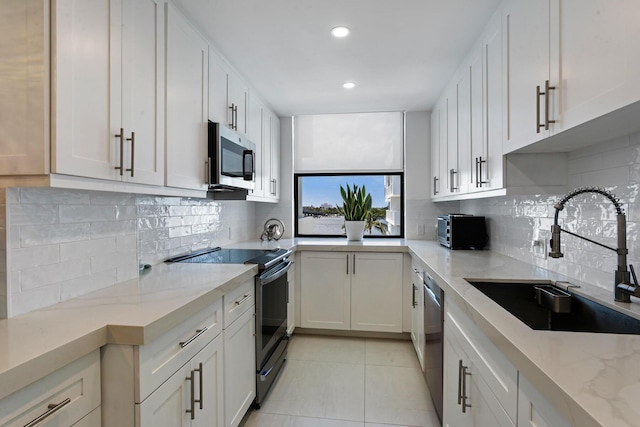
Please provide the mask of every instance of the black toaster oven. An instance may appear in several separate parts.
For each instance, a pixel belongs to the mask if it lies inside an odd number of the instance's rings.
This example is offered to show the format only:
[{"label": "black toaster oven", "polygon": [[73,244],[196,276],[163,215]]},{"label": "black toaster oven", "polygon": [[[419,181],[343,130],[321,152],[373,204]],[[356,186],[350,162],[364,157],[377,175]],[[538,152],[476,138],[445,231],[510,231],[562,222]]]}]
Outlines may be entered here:
[{"label": "black toaster oven", "polygon": [[438,217],[438,240],[440,244],[451,249],[483,249],[486,245],[488,241],[488,237],[486,229],[485,217],[463,214],[449,214]]}]

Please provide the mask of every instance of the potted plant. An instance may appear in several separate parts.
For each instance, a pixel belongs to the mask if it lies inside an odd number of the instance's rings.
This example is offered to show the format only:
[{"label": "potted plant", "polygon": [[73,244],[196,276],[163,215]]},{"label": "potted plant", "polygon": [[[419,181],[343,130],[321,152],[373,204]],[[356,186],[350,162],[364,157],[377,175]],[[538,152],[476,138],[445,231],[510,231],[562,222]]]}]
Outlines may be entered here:
[{"label": "potted plant", "polygon": [[346,190],[340,185],[340,191],[343,201],[343,205],[340,211],[344,216],[346,233],[348,240],[362,240],[366,223],[371,214],[372,204],[372,200],[371,196],[366,190],[364,184],[361,188],[354,184],[352,189],[347,183]]}]

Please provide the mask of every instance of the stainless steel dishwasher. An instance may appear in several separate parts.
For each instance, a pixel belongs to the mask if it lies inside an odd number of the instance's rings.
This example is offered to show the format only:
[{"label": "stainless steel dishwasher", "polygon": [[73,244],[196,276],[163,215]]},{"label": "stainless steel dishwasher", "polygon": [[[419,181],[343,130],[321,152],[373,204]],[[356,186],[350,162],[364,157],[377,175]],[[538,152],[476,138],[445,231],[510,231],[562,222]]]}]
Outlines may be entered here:
[{"label": "stainless steel dishwasher", "polygon": [[436,412],[442,425],[443,405],[443,329],[444,307],[444,293],[434,280],[424,271],[424,320],[425,342],[424,365],[424,374]]}]

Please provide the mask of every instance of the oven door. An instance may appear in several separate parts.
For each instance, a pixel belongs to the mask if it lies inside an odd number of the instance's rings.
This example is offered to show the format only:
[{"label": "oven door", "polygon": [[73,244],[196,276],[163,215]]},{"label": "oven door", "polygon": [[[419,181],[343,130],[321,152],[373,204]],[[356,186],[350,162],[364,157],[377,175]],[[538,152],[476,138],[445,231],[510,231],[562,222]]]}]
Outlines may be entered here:
[{"label": "oven door", "polygon": [[292,261],[285,261],[266,271],[256,279],[256,343],[257,369],[260,370],[279,342],[286,335],[287,319],[288,287],[287,272],[292,265]]}]

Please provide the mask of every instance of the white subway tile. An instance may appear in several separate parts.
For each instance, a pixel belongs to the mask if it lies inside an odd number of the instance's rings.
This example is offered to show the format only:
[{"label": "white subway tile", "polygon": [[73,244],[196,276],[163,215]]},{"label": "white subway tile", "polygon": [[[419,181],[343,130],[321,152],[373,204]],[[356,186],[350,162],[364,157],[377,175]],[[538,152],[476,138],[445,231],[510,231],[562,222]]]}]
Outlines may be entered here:
[{"label": "white subway tile", "polygon": [[112,236],[116,236],[130,234],[135,234],[136,230],[136,220],[127,220],[125,221],[97,223],[91,223],[90,234],[92,239],[95,239]]},{"label": "white subway tile", "polygon": [[10,263],[12,271],[18,271],[30,268],[60,263],[60,249],[59,245],[44,245],[42,246],[36,246],[18,249],[14,249],[10,251]]},{"label": "white subway tile", "polygon": [[62,262],[58,264],[42,266],[35,268],[24,269],[20,271],[20,289],[24,291],[41,287],[90,274],[91,270],[90,259],[81,259]]},{"label": "white subway tile", "polygon": [[116,244],[118,252],[129,251],[136,251],[138,242],[137,235],[135,234],[128,234],[130,235],[116,236]]},{"label": "white subway tile", "polygon": [[125,267],[129,267],[134,266],[136,269],[138,265],[137,258],[137,251],[129,251],[125,252],[118,252],[97,256],[91,257],[90,262],[92,274],[114,268]]},{"label": "white subway tile", "polygon": [[83,240],[88,240],[90,237],[90,224],[54,224],[52,225],[22,226],[20,234],[20,243],[22,247],[61,243]]},{"label": "white subway tile", "polygon": [[169,229],[169,237],[172,238],[181,237],[189,235],[191,232],[191,227],[189,226],[182,226],[178,227],[173,227]]},{"label": "white subway tile", "polygon": [[47,188],[22,188],[20,195],[20,203],[23,204],[77,204],[90,204],[90,199],[89,192],[85,191]]},{"label": "white subway tile", "polygon": [[60,205],[59,207],[60,223],[82,223],[91,222],[116,221],[116,212],[114,207],[110,207],[90,205]]},{"label": "white subway tile", "polygon": [[[58,205],[39,205],[33,204],[29,205],[17,204],[8,205],[8,222],[10,226],[25,226],[41,224],[54,224],[59,222]],[[0,216],[1,214],[5,211],[0,211]]]},{"label": "white subway tile", "polygon": [[595,186],[600,187],[618,185],[627,185],[630,181],[630,172],[628,167],[619,167],[615,168],[591,172],[582,174],[581,181],[582,185],[589,186]]},{"label": "white subway tile", "polygon": [[113,206],[124,205],[136,205],[136,194],[123,193],[101,192],[90,192],[90,203],[96,205],[109,205]]},{"label": "white subway tile", "polygon": [[115,208],[115,219],[120,221],[125,220],[137,220],[137,207],[134,205],[116,205]]},{"label": "white subway tile", "polygon": [[117,252],[116,237],[105,237],[107,238],[85,240],[76,242],[62,243],[60,245],[60,261],[79,260],[77,259],[89,258],[93,256],[111,254]]}]

